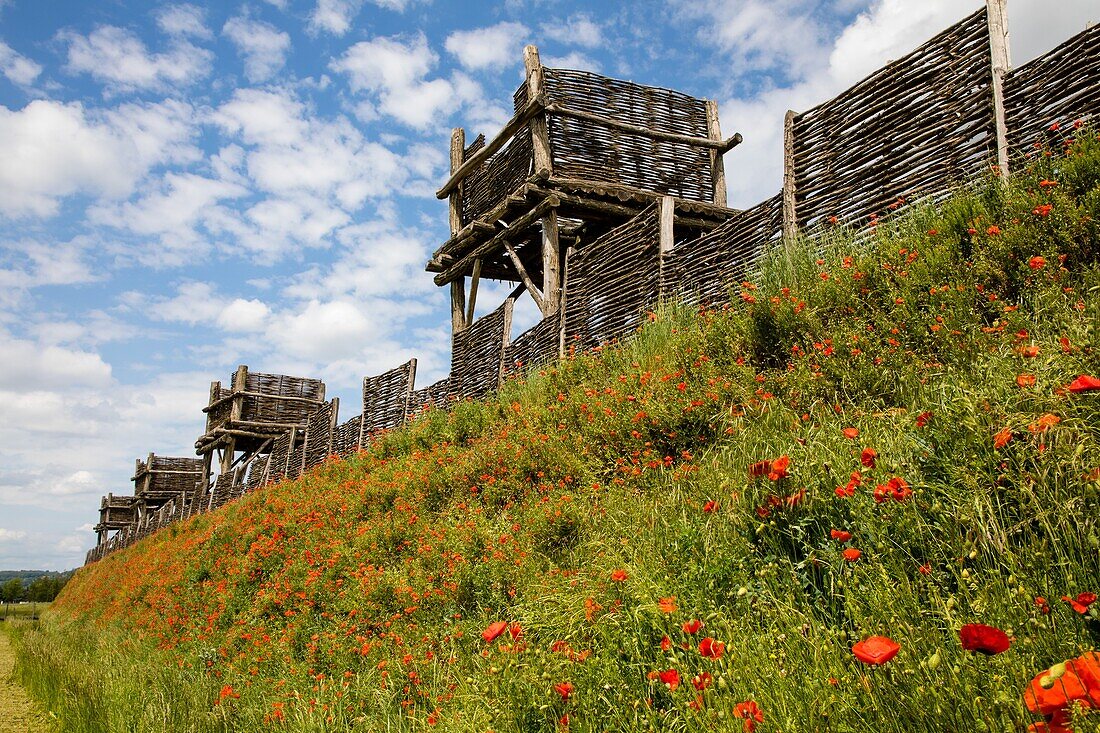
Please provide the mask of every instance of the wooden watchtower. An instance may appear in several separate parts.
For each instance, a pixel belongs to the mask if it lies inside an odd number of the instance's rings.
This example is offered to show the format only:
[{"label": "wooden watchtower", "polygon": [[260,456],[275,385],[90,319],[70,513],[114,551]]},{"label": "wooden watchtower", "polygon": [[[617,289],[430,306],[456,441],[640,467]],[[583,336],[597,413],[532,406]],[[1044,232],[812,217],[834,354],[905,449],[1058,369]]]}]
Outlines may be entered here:
[{"label": "wooden watchtower", "polygon": [[196,453],[203,458],[197,498],[202,498],[209,485],[214,454],[218,455],[220,473],[227,474],[235,467],[237,452],[243,453],[240,460],[247,460],[256,455],[270,452],[274,439],[289,432],[292,440],[302,440],[309,415],[325,404],[325,385],[322,380],[282,375],[251,372],[242,364],[234,374],[227,389],[219,381],[211,382],[209,405],[203,409],[207,416],[206,432],[196,442]]},{"label": "wooden watchtower", "polygon": [[673,196],[676,224],[683,230],[707,231],[737,212],[727,208],[723,155],[742,140],[739,134],[722,139],[716,103],[673,91],[614,79],[587,72],[542,67],[536,47],[528,45],[523,52],[527,79],[514,93],[514,115],[491,142],[480,136],[467,147],[463,128],[454,129],[451,142],[451,176],[436,195],[450,200],[450,238],[435,251],[426,268],[439,286],[450,285],[453,333],[457,335],[472,324],[479,279],[484,277],[521,283],[547,318],[560,312],[567,248],[592,240],[664,197]]},{"label": "wooden watchtower", "polygon": [[136,517],[135,507],[137,500],[135,496],[117,496],[110,493],[101,498],[100,519],[94,529],[98,536],[98,545],[106,543],[109,531],[123,530],[132,524]]},{"label": "wooden watchtower", "polygon": [[137,516],[139,522],[149,514],[154,512],[172,500],[184,501],[198,486],[203,473],[203,460],[199,458],[158,456],[150,452],[146,460],[136,459],[135,464],[135,473],[133,477]]}]

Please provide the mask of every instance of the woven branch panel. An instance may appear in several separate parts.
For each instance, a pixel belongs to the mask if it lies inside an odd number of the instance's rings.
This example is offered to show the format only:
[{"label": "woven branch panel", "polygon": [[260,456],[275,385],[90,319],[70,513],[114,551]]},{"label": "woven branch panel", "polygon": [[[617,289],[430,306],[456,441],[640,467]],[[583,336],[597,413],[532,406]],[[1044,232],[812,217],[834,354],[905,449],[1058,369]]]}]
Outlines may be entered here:
[{"label": "woven branch panel", "polygon": [[250,462],[248,474],[244,485],[246,493],[253,491],[264,485],[265,481],[265,474],[267,470],[269,462],[269,456],[263,455],[254,457]]},{"label": "woven branch panel", "polygon": [[454,341],[450,387],[459,399],[476,399],[499,389],[505,348],[510,334],[513,300],[509,298],[498,308],[474,322],[469,328],[457,335]]},{"label": "woven branch panel", "polygon": [[437,409],[446,410],[450,403],[451,388],[449,376],[427,387],[413,391],[410,397],[409,414],[415,416],[427,409]]},{"label": "woven branch panel", "polygon": [[269,464],[267,474],[267,484],[276,483],[287,475],[287,465],[292,449],[292,435],[290,431],[280,435],[273,441],[269,458]]},{"label": "woven branch panel", "polygon": [[305,456],[304,443],[300,443],[289,452],[287,461],[285,478],[292,480],[298,478],[303,473]]},{"label": "woven branch panel", "polygon": [[[530,131],[524,127],[501,149],[468,175],[463,181],[462,212],[463,224],[473,221],[490,210],[502,200],[519,189],[530,175],[533,158]],[[484,138],[480,136],[468,150],[464,159],[484,146]]]},{"label": "woven branch panel", "polygon": [[653,204],[631,220],[578,249],[569,259],[565,302],[567,347],[590,348],[634,332],[640,323],[643,311],[657,302],[659,294],[659,208]]},{"label": "woven branch panel", "polygon": [[352,418],[336,428],[334,439],[334,452],[341,456],[347,456],[354,455],[359,449],[359,439],[361,431],[362,417],[361,415]]},{"label": "woven branch panel", "polygon": [[506,377],[520,375],[537,366],[556,360],[559,355],[560,333],[560,318],[556,315],[544,319],[511,342],[504,351],[504,373]]},{"label": "woven branch panel", "polygon": [[[547,118],[554,175],[610,183],[617,183],[697,201],[712,202],[714,193],[708,149],[675,142],[661,141],[591,121],[551,114]],[[550,103],[657,131],[708,138],[706,102],[679,92],[610,78],[588,72],[546,68],[544,72],[544,89]]]},{"label": "woven branch panel", "polygon": [[413,359],[408,362],[377,376],[364,378],[363,385],[363,413],[362,436],[368,436],[379,431],[399,427],[405,423],[415,379],[416,361]]},{"label": "woven branch panel", "polygon": [[795,117],[794,138],[796,208],[799,226],[807,229],[833,216],[850,225],[860,223],[874,213],[887,214],[887,206],[901,197],[910,199],[947,190],[975,175],[994,148],[990,58],[986,12],[984,7],[905,57],[876,72],[836,98]]},{"label": "woven branch panel", "polygon": [[229,422],[232,414],[232,404],[230,401],[220,402],[219,401],[230,396],[232,392],[231,390],[222,386],[220,382],[214,382],[211,388],[210,399],[210,404],[219,403],[207,412],[207,425],[206,432],[209,433],[216,428]]},{"label": "woven branch panel", "polygon": [[148,461],[138,461],[134,478],[135,486],[135,496],[149,500],[167,500],[191,490],[201,478],[202,470],[202,459],[185,457],[169,457],[152,455],[152,467]]},{"label": "woven branch panel", "polygon": [[747,269],[759,257],[769,244],[780,240],[782,236],[782,195],[779,194],[737,214],[713,230],[694,240],[680,243],[665,257],[662,297],[685,302],[718,306],[729,303],[729,289],[742,280]]},{"label": "woven branch panel", "polygon": [[1095,119],[1100,113],[1100,26],[1093,26],[1062,44],[1047,54],[1011,72],[1004,81],[1006,115],[1011,151],[1017,155],[1031,152],[1035,143],[1044,142],[1051,125],[1057,123],[1065,129],[1078,120]]},{"label": "woven branch panel", "polygon": [[233,482],[233,478],[236,472],[230,471],[230,472],[219,474],[216,478],[210,500],[210,509],[217,508],[228,502],[232,498]]},{"label": "woven branch panel", "polygon": [[[248,372],[246,380],[245,391],[271,395],[272,398],[245,396],[240,419],[250,422],[271,423],[303,424],[313,410],[324,400],[325,386],[321,380],[280,375]],[[277,399],[273,397],[292,397],[310,399],[313,403],[296,400],[290,401]]]},{"label": "woven branch panel", "polygon": [[311,414],[307,423],[304,447],[305,460],[304,465],[307,469],[321,463],[333,453],[335,427],[338,419],[338,399],[333,399]]}]

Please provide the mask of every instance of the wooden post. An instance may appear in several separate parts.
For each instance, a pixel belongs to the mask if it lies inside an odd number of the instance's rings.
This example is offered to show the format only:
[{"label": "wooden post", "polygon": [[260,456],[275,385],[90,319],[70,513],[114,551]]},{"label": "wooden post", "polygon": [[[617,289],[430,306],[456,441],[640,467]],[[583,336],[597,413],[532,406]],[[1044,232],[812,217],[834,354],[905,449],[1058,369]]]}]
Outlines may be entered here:
[{"label": "wooden post", "polygon": [[658,292],[662,298],[665,294],[665,259],[674,247],[674,225],[675,205],[674,198],[670,196],[663,196],[660,201],[659,218],[659,243],[658,266]]},{"label": "wooden post", "polygon": [[[528,123],[531,134],[534,160],[533,172],[537,174],[552,174],[553,168],[551,151],[549,143],[546,114],[538,114]],[[542,96],[544,89],[544,74],[537,47],[533,45],[529,45],[524,48],[524,59],[526,74],[527,92],[528,102]]]},{"label": "wooden post", "polygon": [[[452,342],[459,332],[463,332],[469,323],[465,315],[466,308],[465,285],[464,277],[460,277],[450,283],[452,323]],[[460,183],[456,189],[449,195],[449,222],[452,237],[463,227],[462,214],[462,198],[464,191],[464,184]],[[453,128],[452,133],[450,151],[450,168],[452,175],[462,165],[465,145],[465,133],[463,128]]]},{"label": "wooden post", "polygon": [[795,192],[794,119],[796,115],[795,111],[787,110],[784,120],[784,170],[782,199],[783,209],[783,231],[784,239],[790,239],[796,236],[798,231]]},{"label": "wooden post", "polygon": [[510,296],[505,300],[504,305],[502,333],[501,355],[498,364],[498,371],[495,392],[499,390],[504,381],[505,375],[505,357],[510,341],[513,313],[515,298]]},{"label": "wooden post", "polygon": [[466,314],[465,319],[465,323],[467,327],[473,323],[477,296],[482,266],[482,257],[475,260],[471,277],[470,290]]},{"label": "wooden post", "polygon": [[542,312],[544,317],[551,316],[559,311],[561,300],[561,255],[559,241],[559,232],[557,210],[552,208],[542,221],[542,255],[543,263]]},{"label": "wooden post", "polygon": [[1001,177],[1006,181],[1009,176],[1009,159],[1003,85],[1004,79],[1010,68],[1010,59],[1008,35],[1007,0],[986,0],[991,62],[991,83],[997,152],[997,163]]},{"label": "wooden post", "polygon": [[[714,190],[713,195],[713,204],[723,207],[727,205],[727,195],[724,165],[724,156],[720,151],[712,148],[708,151]],[[720,127],[717,102],[710,100],[706,100],[706,107],[708,138],[715,141],[722,142],[722,135]]]},{"label": "wooden post", "polygon": [[566,316],[568,293],[569,263],[575,253],[575,247],[569,246],[565,252],[564,259],[562,285],[562,295],[559,310],[559,358],[565,358],[567,353],[566,348]]}]

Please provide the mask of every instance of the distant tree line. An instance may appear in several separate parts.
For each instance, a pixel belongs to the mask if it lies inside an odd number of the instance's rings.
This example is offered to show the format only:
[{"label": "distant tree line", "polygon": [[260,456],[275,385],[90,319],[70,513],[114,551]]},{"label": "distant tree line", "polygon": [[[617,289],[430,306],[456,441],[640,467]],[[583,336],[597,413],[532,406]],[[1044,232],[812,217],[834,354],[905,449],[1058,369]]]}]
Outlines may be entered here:
[{"label": "distant tree line", "polygon": [[44,573],[31,578],[18,574],[0,582],[0,599],[3,603],[34,602],[50,602],[54,600],[71,576],[71,572],[64,573]]}]

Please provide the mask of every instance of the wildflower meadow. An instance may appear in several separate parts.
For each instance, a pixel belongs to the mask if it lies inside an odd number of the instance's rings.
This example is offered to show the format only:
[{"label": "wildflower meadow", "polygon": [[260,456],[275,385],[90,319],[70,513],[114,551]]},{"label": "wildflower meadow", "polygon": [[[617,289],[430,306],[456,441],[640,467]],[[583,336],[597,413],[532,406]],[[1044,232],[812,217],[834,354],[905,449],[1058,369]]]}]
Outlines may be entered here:
[{"label": "wildflower meadow", "polygon": [[657,304],[635,337],[537,369],[486,401],[430,412],[349,460],[331,459],[317,470],[166,529],[77,572],[40,625],[20,636],[20,676],[71,731],[716,731],[1100,731],[1100,157],[1098,134],[1065,126],[1050,151],[1035,151],[1006,184],[992,177],[935,204],[902,202],[860,231],[834,227],[773,249],[735,286],[729,307]]}]

